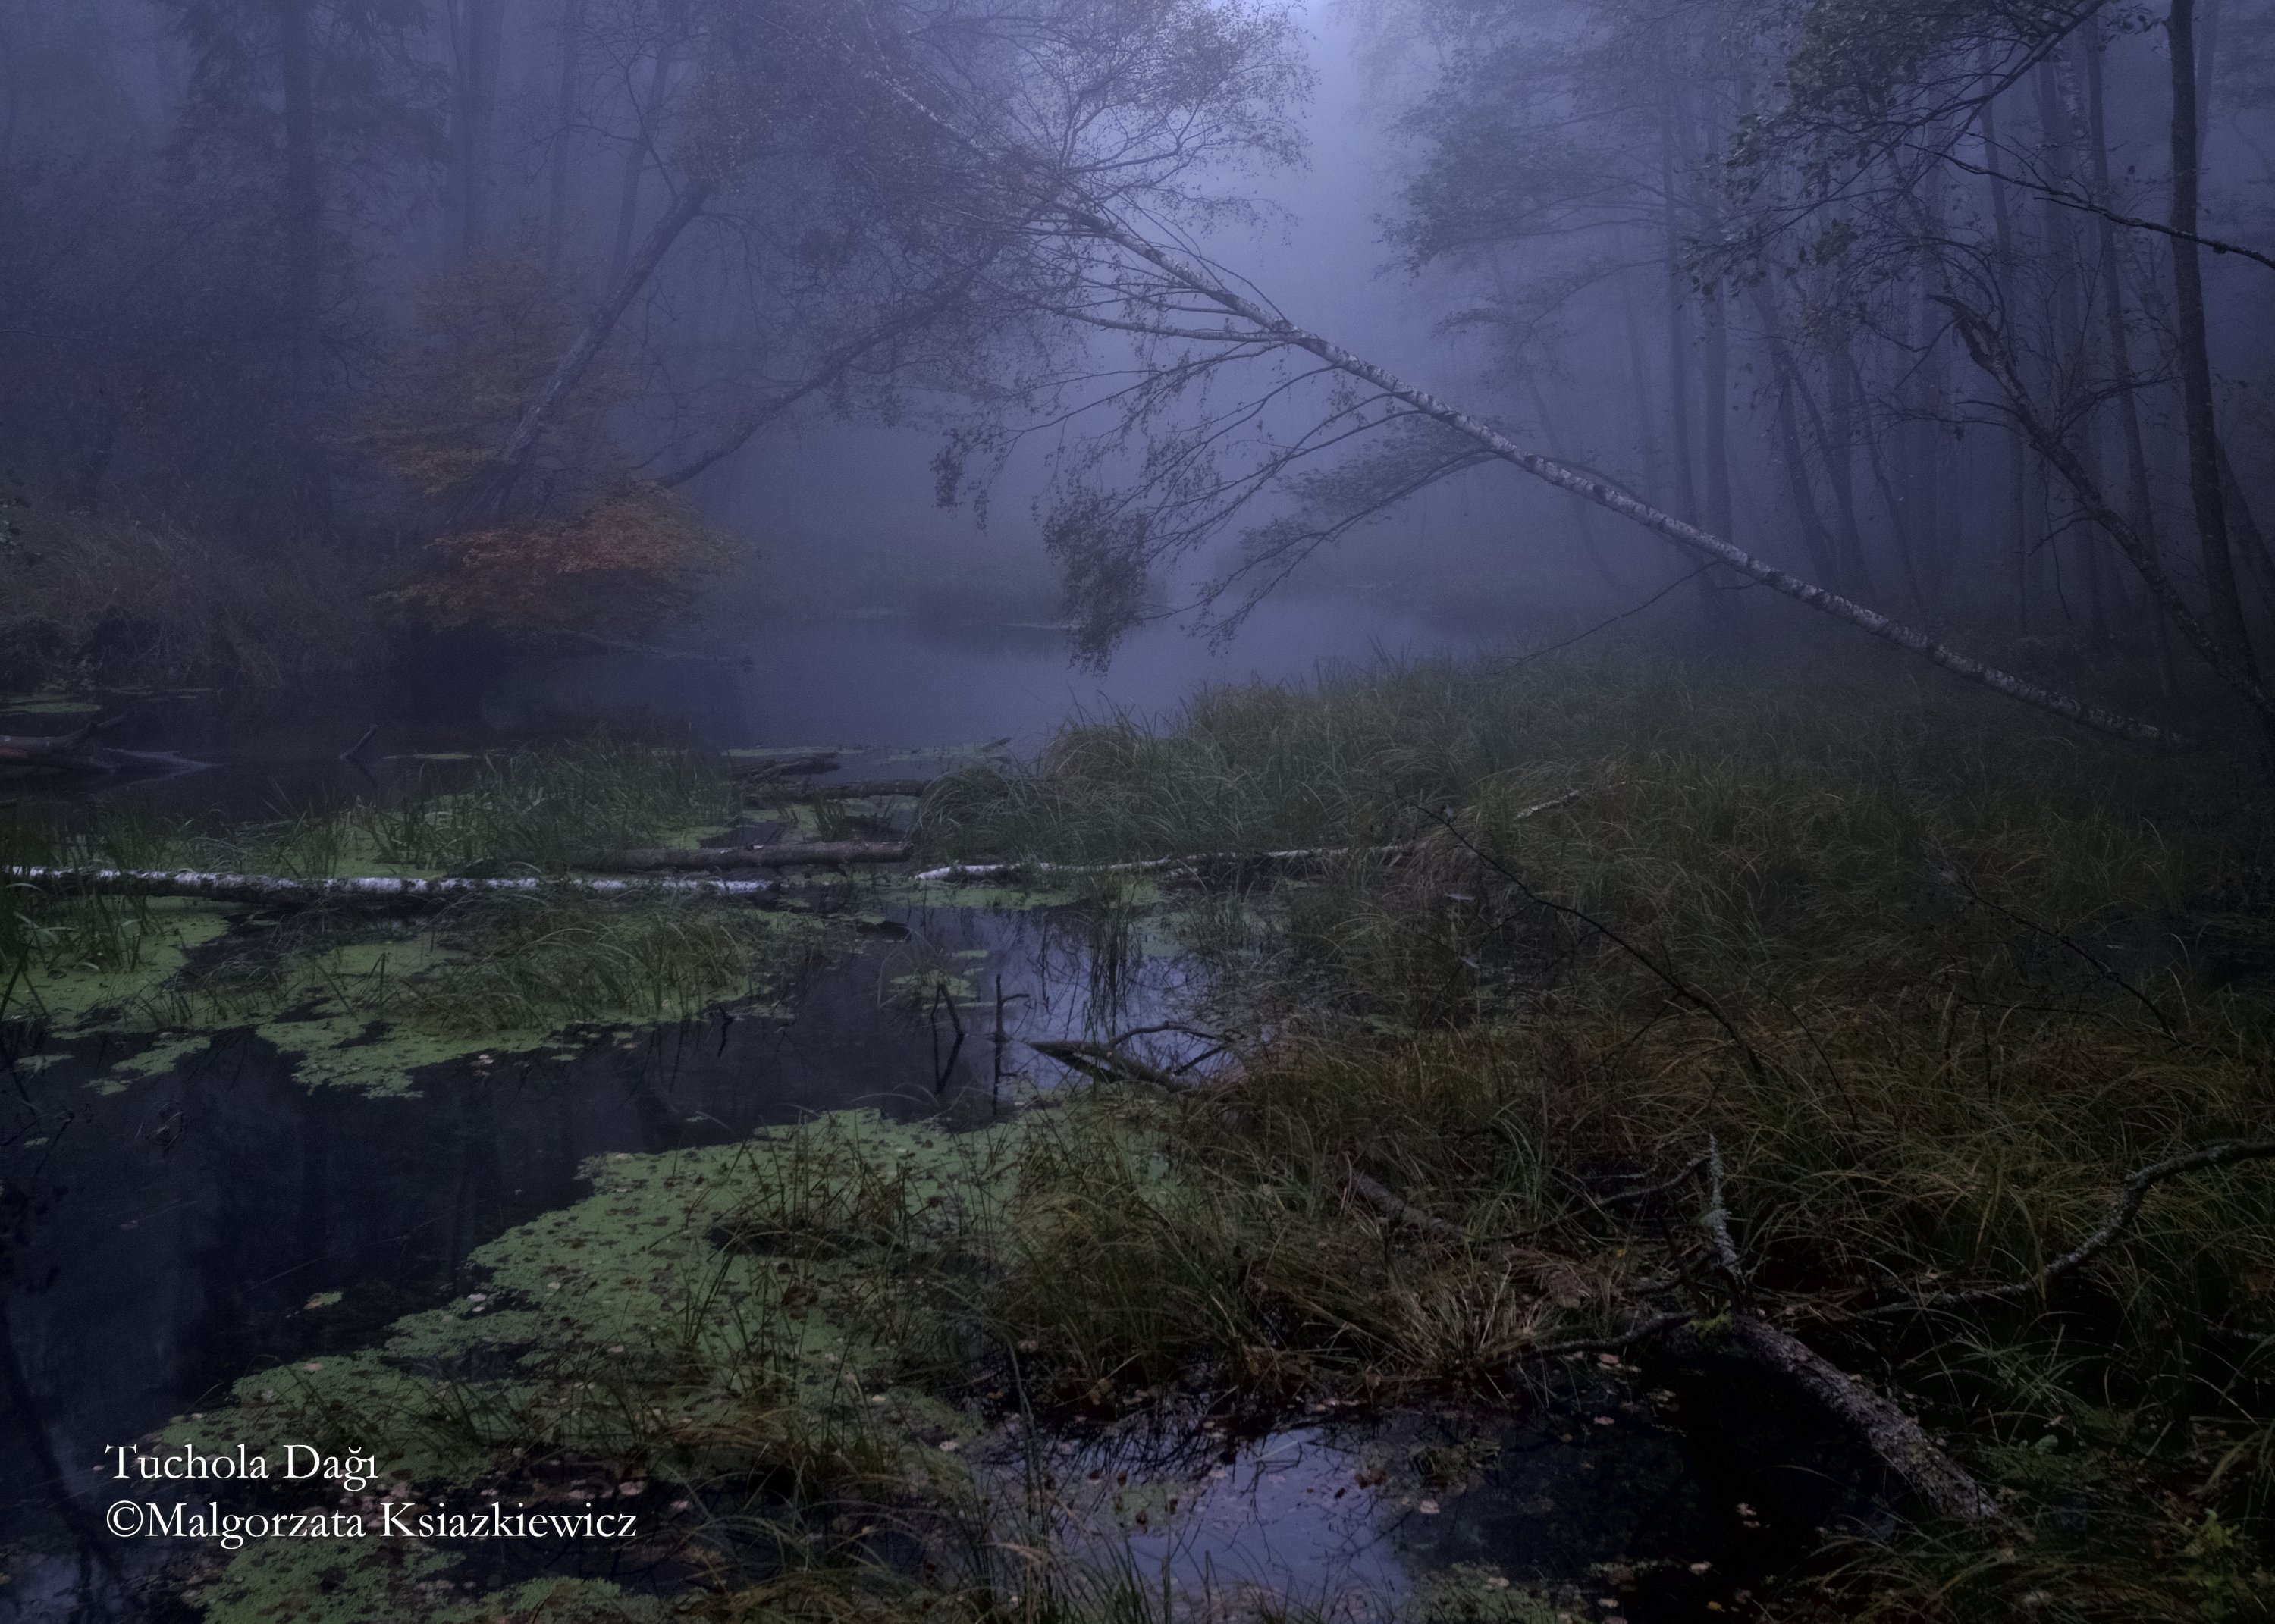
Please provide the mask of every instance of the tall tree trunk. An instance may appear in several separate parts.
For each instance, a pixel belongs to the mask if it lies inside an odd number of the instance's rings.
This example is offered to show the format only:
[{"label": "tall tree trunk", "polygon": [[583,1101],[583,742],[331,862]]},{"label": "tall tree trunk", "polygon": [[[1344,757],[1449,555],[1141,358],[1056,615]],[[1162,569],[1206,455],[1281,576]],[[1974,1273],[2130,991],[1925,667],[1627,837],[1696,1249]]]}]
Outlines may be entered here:
[{"label": "tall tree trunk", "polygon": [[1717,534],[1728,534],[1733,529],[1733,503],[1727,437],[1729,407],[1727,312],[1723,292],[1718,286],[1704,297],[1702,424],[1706,521]]},{"label": "tall tree trunk", "polygon": [[1621,304],[1629,349],[1632,382],[1632,400],[1636,414],[1636,447],[1652,484],[1659,485],[1667,476],[1654,405],[1652,386],[1634,289],[1626,278],[1621,282]]},{"label": "tall tree trunk", "polygon": [[[2018,636],[2029,631],[2029,550],[2028,451],[2024,437],[2017,431],[2007,435],[2007,526],[2008,534],[2010,585],[2014,630]],[[1980,117],[1994,227],[1993,283],[2003,319],[2014,319],[2013,277],[2017,253],[2011,204],[2003,174],[2003,152],[1999,143],[1997,96],[1985,99]]]},{"label": "tall tree trunk", "polygon": [[1681,267],[1681,233],[1674,204],[1675,168],[1670,111],[1662,122],[1661,179],[1665,196],[1664,228],[1669,426],[1674,478],[1673,493],[1678,512],[1695,520],[1698,516],[1690,415],[1689,347],[1687,295]]},{"label": "tall tree trunk", "polygon": [[2200,172],[2203,166],[2203,147],[2209,139],[2209,125],[2213,104],[2224,0],[2204,0],[2200,26],[2196,29],[2196,127]]},{"label": "tall tree trunk", "polygon": [[503,34],[504,0],[455,0],[451,8],[454,64],[451,105],[455,203],[455,253],[461,260],[480,250],[488,237],[496,97]]},{"label": "tall tree trunk", "polygon": [[649,162],[664,109],[675,40],[669,36],[659,41],[645,102],[635,100],[636,134],[626,153],[619,192],[619,203],[610,273],[611,284],[622,280],[629,262],[639,215],[643,178]]},{"label": "tall tree trunk", "polygon": [[561,11],[559,72],[551,146],[548,156],[548,266],[558,273],[566,253],[574,152],[573,132],[578,117],[581,100],[580,55],[584,0],[563,0]]},{"label": "tall tree trunk", "polygon": [[284,144],[283,213],[291,441],[288,449],[291,503],[296,521],[320,527],[329,525],[332,508],[329,465],[317,427],[321,390],[321,262],[325,207],[316,137],[312,0],[273,0],[277,29]]},{"label": "tall tree trunk", "polygon": [[[2112,385],[2115,397],[2120,436],[2127,469],[2128,516],[2143,545],[2154,552],[2161,551],[2156,531],[2152,491],[2129,351],[2124,282],[2113,224],[2107,211],[2115,207],[2107,141],[2105,24],[2098,18],[2088,20],[2084,31],[2089,144],[2095,200],[2103,212],[2097,215],[2097,256]],[[2177,698],[2177,679],[2172,666],[2169,630],[2152,596],[2147,604],[2167,698]]]},{"label": "tall tree trunk", "polygon": [[1782,329],[1780,315],[1767,282],[1757,282],[1752,292],[1776,379],[1777,391],[1776,423],[1779,435],[1779,456],[1786,469],[1788,483],[1803,544],[1816,573],[1834,593],[1853,596],[1836,543],[1820,517],[1799,427],[1795,399],[1801,387],[1796,363]]},{"label": "tall tree trunk", "polygon": [[[2258,667],[2241,601],[2231,550],[2214,409],[2203,290],[2197,246],[2199,169],[2194,0],[2173,0],[2168,19],[2173,97],[2171,135],[2173,171],[2172,215],[2175,295],[2175,332],[2188,454],[2188,475],[2212,626],[2235,667],[2256,681]],[[2275,756],[2275,714],[2259,716],[2264,747]]]},{"label": "tall tree trunk", "polygon": [[[1848,336],[1844,333],[1826,356],[1830,420],[1817,423],[1817,433],[1840,525],[1840,537],[1848,580],[1868,603],[1879,594],[1865,551],[1856,496],[1854,456],[1857,428]],[[1803,391],[1804,404],[1811,398]]]},{"label": "tall tree trunk", "polygon": [[[2048,194],[2042,202],[2044,260],[2052,284],[2052,297],[2045,302],[2045,367],[2049,398],[2065,417],[2082,391],[2090,329],[2081,301],[2081,262],[2068,208]],[[2033,75],[2041,132],[2041,170],[2064,190],[2075,190],[2075,131],[2062,79],[2060,58],[2050,55],[2038,63]],[[2099,616],[2096,556],[2099,549],[2090,534],[2080,534],[2069,544],[2087,590],[2090,627],[2097,635],[2106,632]],[[2090,436],[2073,449],[2099,485],[2098,453]]]}]

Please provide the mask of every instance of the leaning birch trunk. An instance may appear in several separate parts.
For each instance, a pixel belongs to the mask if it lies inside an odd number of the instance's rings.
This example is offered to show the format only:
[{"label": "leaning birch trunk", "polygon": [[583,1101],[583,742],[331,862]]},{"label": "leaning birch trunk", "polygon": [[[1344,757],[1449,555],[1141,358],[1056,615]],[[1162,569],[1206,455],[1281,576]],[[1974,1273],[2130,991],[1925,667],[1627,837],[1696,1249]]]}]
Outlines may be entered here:
[{"label": "leaning birch trunk", "polygon": [[1227,332],[1223,343],[1265,343],[1299,349],[1477,443],[1481,449],[1546,482],[1641,525],[1704,558],[1727,566],[1798,602],[1835,617],[2002,695],[2105,732],[2141,742],[2179,743],[2170,730],[2036,684],[1965,654],[1920,631],[1782,570],[1717,535],[1674,517],[1576,468],[1524,449],[1499,430],[1327,339],[1278,316],[1207,273],[1132,231],[1085,198],[1061,195],[1075,229],[1145,261],[1175,285],[1252,326],[1253,332]]},{"label": "leaning birch trunk", "polygon": [[367,876],[306,880],[261,875],[21,865],[0,867],[0,889],[21,886],[55,893],[185,898],[261,906],[301,907],[333,903],[444,903],[475,897],[505,895],[569,895],[606,899],[687,897],[737,901],[769,895],[780,888],[775,880],[420,878]]}]

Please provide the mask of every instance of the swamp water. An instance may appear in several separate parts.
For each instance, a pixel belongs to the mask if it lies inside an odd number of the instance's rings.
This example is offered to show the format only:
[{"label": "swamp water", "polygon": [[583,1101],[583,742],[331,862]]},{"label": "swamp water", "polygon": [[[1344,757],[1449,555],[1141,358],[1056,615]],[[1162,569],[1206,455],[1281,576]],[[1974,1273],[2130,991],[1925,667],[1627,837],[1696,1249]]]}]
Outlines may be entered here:
[{"label": "swamp water", "polygon": [[[516,1240],[790,1126],[850,1112],[910,1158],[950,1138],[976,1144],[1063,1078],[1022,1046],[1026,1038],[1102,1036],[1177,1015],[1183,970],[1163,933],[1068,907],[977,894],[933,898],[863,880],[815,890],[823,933],[768,994],[679,1021],[608,1020],[421,1056],[330,1012],[207,1031],[52,1032],[17,1005],[0,1031],[0,1180],[14,1228],[3,1361],[14,1423],[0,1439],[0,1519],[11,1549],[0,1617],[194,1617],[151,1574],[181,1552],[138,1541],[111,1583],[87,1560],[91,1515],[117,1494],[102,1452],[170,1426],[231,1415],[231,1386],[261,1371],[304,1371],[314,1396],[344,1371],[378,1372],[372,1351],[402,1326],[457,1323],[435,1356],[479,1363],[495,1339],[465,1335],[495,1301]],[[1743,1609],[1748,1584],[1794,1560],[1820,1530],[1877,1519],[1882,1485],[1840,1442],[1814,1432],[1738,1371],[1642,1371],[1608,1359],[1565,1369],[1496,1408],[1220,1416],[1191,1399],[1052,1430],[956,1416],[892,1397],[884,1416],[959,1456],[980,1506],[1015,1507],[1062,1552],[1119,1579],[1152,1617],[1250,1616],[1261,1598],[1331,1619],[1547,1617],[1525,1593],[1542,1585],[1576,1615],[1646,1620]],[[147,705],[142,741],[212,765],[154,756],[103,795],[162,812],[272,813],[298,797],[380,798],[497,736],[487,723],[397,724],[389,758],[343,764],[316,742],[354,728],[299,716],[240,742],[192,696]],[[611,655],[482,699],[492,722],[633,707],[681,717],[699,742],[722,748],[809,745],[868,721],[856,710],[798,714],[747,674]],[[419,1581],[435,1609],[551,1573],[612,1578],[634,1599],[687,1583],[666,1515],[639,1547],[496,1557],[479,1550]],[[903,749],[847,757],[850,777],[918,771],[956,738],[1032,735],[1067,709],[1017,661],[958,730],[933,681]],[[216,1617],[388,1617],[351,1582],[281,1591],[255,1570],[205,1592]],[[926,1545],[879,1537],[873,1556],[904,1567],[928,1560]]]}]

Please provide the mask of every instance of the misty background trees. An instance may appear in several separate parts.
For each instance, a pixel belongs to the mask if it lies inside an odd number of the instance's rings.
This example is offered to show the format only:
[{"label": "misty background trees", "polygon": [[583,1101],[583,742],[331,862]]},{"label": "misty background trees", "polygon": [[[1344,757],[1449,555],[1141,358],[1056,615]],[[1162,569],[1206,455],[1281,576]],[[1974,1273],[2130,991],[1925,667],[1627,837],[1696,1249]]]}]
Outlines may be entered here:
[{"label": "misty background trees", "polygon": [[[1039,537],[1063,570],[1081,648],[1102,656],[1138,619],[1196,600],[1223,623],[1354,530],[1386,527],[1352,549],[1410,544],[1416,496],[1451,481],[1482,568],[1579,625],[1676,587],[1708,647],[1790,637],[1764,585],[1961,668],[1988,669],[2151,733],[2270,714],[2261,668],[2275,581],[2265,537],[2268,74],[2275,10],[2256,0],[2117,4],[1418,0],[1304,9],[1187,0],[11,0],[0,17],[0,471],[9,479],[12,668],[201,664],[268,674],[408,628],[528,638],[648,632],[746,553],[766,517],[734,470],[771,435],[817,421],[916,426],[934,438],[942,496],[989,495],[989,523]],[[1375,258],[1331,268],[1439,330],[1422,346],[1310,327],[1254,267],[1301,164],[1306,116],[1372,120],[1382,164],[1320,194],[1379,219]],[[1356,63],[1369,87],[1307,116],[1316,75]]]}]

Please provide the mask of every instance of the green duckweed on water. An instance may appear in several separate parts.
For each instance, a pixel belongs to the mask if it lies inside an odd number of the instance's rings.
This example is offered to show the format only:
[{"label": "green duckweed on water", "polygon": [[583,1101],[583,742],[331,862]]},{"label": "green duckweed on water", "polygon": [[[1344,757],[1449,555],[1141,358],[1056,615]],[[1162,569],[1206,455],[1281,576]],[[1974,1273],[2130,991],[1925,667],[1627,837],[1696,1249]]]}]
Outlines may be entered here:
[{"label": "green duckweed on water", "polygon": [[[565,1026],[667,1024],[721,1007],[771,1014],[798,972],[845,946],[855,921],[794,897],[777,907],[725,910],[663,899],[605,904],[564,894],[483,900],[412,914],[348,910],[281,915],[185,900],[45,895],[18,886],[0,919],[0,1016],[28,1023],[57,1046],[110,1036],[137,1046],[102,1086],[162,1071],[219,1032],[251,1029],[297,1059],[305,1082],[400,1091],[417,1069],[487,1050],[533,1048]],[[574,872],[580,860],[636,845],[691,846],[727,827],[728,781],[686,754],[601,744],[563,752],[490,760],[461,786],[412,789],[392,804],[321,807],[266,825],[216,831],[105,816],[69,830],[18,817],[0,848],[9,861],[233,871],[314,879],[341,873],[427,877],[448,873]]]}]

